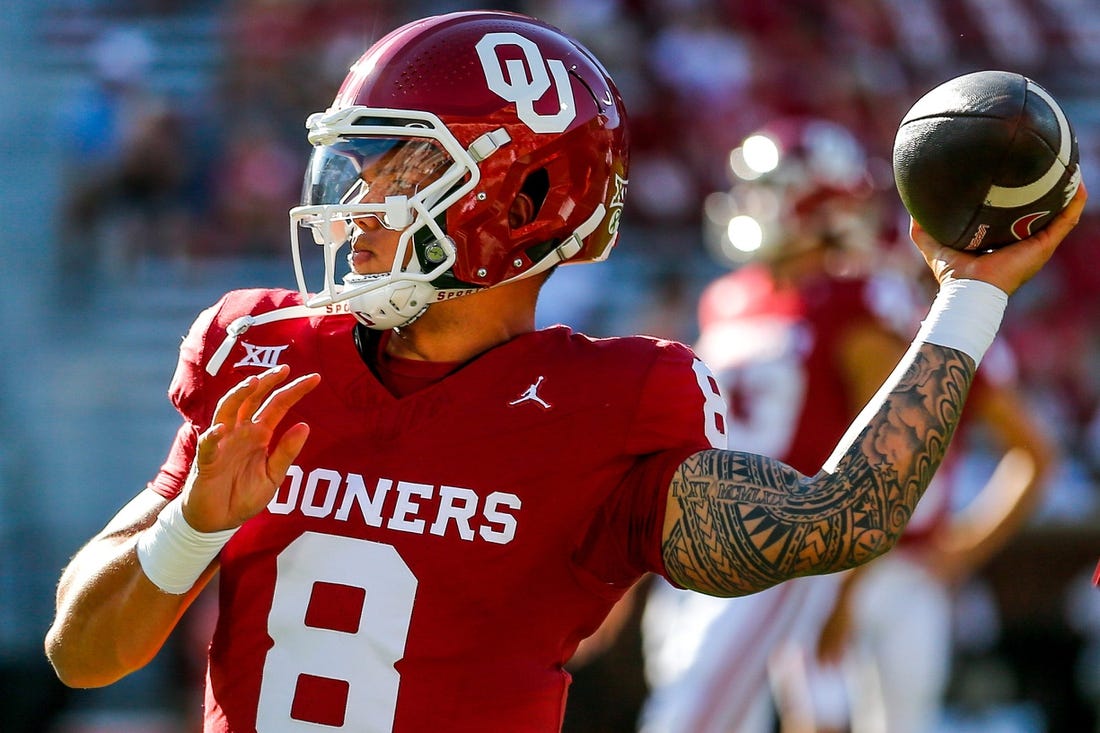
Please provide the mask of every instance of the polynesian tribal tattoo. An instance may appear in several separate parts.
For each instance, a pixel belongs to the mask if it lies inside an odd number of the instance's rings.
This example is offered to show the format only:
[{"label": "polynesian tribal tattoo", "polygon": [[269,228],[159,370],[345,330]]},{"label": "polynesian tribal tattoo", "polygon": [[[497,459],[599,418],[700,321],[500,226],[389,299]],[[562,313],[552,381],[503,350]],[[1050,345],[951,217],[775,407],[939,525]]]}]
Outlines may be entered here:
[{"label": "polynesian tribal tattoo", "polygon": [[682,513],[667,535],[662,554],[670,578],[684,586],[716,595],[745,595],[797,576],[838,571],[859,565],[885,552],[897,541],[941,461],[956,426],[976,368],[971,358],[953,349],[925,344],[912,364],[885,398],[888,406],[877,413],[843,454],[834,472],[807,477],[775,459],[733,450],[702,451],[684,463],[672,479],[671,492]]}]

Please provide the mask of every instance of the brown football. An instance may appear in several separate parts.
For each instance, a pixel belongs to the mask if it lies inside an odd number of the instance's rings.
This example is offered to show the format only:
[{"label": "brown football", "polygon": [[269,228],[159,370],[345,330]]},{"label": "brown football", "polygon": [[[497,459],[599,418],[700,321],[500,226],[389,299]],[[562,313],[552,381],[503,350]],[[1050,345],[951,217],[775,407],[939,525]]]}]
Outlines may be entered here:
[{"label": "brown football", "polygon": [[1078,144],[1068,117],[1053,96],[1033,80],[1014,72],[987,70],[962,75],[933,88],[913,105],[900,123],[893,149],[893,170],[899,196],[913,218],[940,243],[957,249],[982,252],[1022,239],[1040,230],[1069,203],[1080,183]]}]

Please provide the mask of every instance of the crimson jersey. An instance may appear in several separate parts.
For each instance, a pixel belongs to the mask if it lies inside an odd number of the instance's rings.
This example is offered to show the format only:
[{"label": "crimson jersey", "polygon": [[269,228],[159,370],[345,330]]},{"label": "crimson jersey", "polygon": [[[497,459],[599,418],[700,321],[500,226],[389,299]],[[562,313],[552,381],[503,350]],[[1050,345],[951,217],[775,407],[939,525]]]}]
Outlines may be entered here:
[{"label": "crimson jersey", "polygon": [[[729,406],[727,424],[730,448],[778,457],[805,474],[814,474],[820,469],[855,416],[857,400],[852,394],[839,357],[842,339],[853,327],[863,324],[896,331],[905,342],[917,331],[916,308],[910,295],[893,288],[890,303],[880,302],[875,281],[858,277],[846,278],[823,275],[805,280],[798,289],[778,287],[766,268],[751,264],[722,277],[709,287],[700,302],[701,333],[696,352],[714,369]],[[908,525],[901,543],[910,544],[923,539],[950,511],[949,475],[953,466],[945,462]],[[973,383],[971,394],[985,388],[981,375]],[[883,365],[884,377],[892,365]],[[910,326],[911,334],[900,333]]]},{"label": "crimson jersey", "polygon": [[881,323],[867,296],[867,280],[817,277],[798,290],[778,287],[765,267],[749,265],[722,277],[708,288],[700,304],[702,326],[697,352],[713,368],[729,404],[728,427],[730,448],[778,457],[804,473],[813,474],[821,467],[854,417],[851,396],[838,359],[839,341],[858,322]]},{"label": "crimson jersey", "polygon": [[[439,382],[398,400],[382,387],[355,347],[352,315],[303,315],[297,292],[256,290],[232,292],[199,317],[185,340],[170,395],[186,420],[152,488],[168,498],[179,494],[194,454],[197,435],[207,428],[219,397],[240,380],[275,364],[290,365],[292,377],[318,371],[324,380],[286,418],[311,424],[311,436],[268,508],[244,524],[220,554],[219,616],[209,654],[205,731],[227,732],[300,730],[537,732],[559,731],[569,677],[561,666],[630,585],[645,571],[663,572],[659,548],[666,490],[674,470],[694,451],[725,446],[721,399],[714,378],[686,346],[640,337],[595,340],[558,327],[522,335],[482,355]],[[294,318],[263,320],[283,307]]]}]

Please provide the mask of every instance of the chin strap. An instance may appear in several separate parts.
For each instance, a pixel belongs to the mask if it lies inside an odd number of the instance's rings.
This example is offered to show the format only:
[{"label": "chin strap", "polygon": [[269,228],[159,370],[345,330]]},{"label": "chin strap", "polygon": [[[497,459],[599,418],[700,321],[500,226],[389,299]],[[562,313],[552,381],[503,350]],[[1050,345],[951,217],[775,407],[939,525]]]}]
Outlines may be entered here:
[{"label": "chin strap", "polygon": [[237,318],[228,325],[226,337],[211,357],[205,368],[208,373],[213,376],[219,372],[230,352],[240,336],[252,326],[295,318],[312,317],[325,314],[321,309],[302,305],[295,305],[277,309],[257,315],[245,315]]},{"label": "chin strap", "polygon": [[535,275],[571,258],[577,254],[583,246],[583,240],[597,229],[605,214],[606,209],[602,203],[595,210],[592,215],[558,245],[530,268],[515,276],[498,284],[503,284]]}]

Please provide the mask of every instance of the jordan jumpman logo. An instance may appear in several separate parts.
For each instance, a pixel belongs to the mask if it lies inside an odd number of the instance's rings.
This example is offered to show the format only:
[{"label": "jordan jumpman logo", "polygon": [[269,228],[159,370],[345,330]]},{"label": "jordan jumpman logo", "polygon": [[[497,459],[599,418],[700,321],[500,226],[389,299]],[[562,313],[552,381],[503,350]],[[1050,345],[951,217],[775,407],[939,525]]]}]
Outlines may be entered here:
[{"label": "jordan jumpman logo", "polygon": [[511,405],[517,405],[526,401],[531,401],[535,402],[545,409],[550,409],[551,405],[543,400],[537,393],[538,388],[543,381],[544,377],[540,375],[535,383],[534,383],[518,398],[508,403]]}]

